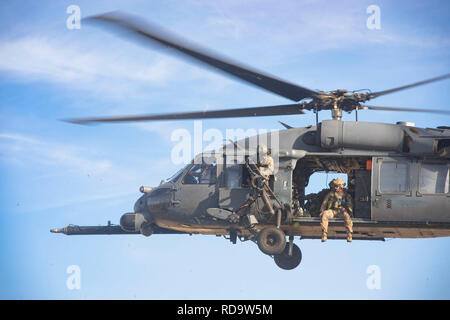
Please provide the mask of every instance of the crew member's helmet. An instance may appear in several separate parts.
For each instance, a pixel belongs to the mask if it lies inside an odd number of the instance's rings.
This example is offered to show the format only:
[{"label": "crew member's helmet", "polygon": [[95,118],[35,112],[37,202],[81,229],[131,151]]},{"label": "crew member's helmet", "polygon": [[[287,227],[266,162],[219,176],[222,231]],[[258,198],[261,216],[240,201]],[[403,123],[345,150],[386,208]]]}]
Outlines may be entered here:
[{"label": "crew member's helmet", "polygon": [[268,152],[268,148],[267,146],[263,144],[259,144],[258,147],[258,153],[261,154],[267,154]]},{"label": "crew member's helmet", "polygon": [[339,178],[337,178],[333,180],[330,183],[330,187],[337,186],[339,186],[343,188],[344,187],[346,183],[341,179]]}]

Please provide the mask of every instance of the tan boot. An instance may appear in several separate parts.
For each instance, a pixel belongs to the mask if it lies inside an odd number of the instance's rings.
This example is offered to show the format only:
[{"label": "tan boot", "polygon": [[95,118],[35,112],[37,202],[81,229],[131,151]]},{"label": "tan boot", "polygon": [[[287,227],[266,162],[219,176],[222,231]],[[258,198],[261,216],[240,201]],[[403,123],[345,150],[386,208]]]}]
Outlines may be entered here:
[{"label": "tan boot", "polygon": [[347,236],[347,242],[352,242],[352,233],[348,233]]},{"label": "tan boot", "polygon": [[323,232],[321,241],[324,242],[327,240],[327,235],[328,234],[324,233]]}]

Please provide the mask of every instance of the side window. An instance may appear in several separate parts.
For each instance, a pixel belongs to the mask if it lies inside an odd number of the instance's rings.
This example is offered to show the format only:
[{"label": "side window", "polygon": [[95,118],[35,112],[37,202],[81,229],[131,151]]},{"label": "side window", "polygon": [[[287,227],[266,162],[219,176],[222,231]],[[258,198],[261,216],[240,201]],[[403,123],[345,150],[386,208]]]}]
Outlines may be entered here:
[{"label": "side window", "polygon": [[[243,164],[244,159],[241,156],[241,158],[230,156],[224,156],[223,175],[221,179],[221,187],[233,189],[249,188],[251,183],[251,175],[245,164]],[[248,158],[245,156],[245,160]]]},{"label": "side window", "polygon": [[238,164],[227,164],[226,167],[225,172],[225,176],[224,187],[229,188],[240,188],[241,186],[241,176],[242,166]]},{"label": "side window", "polygon": [[449,166],[446,164],[442,164],[422,163],[420,171],[420,185],[419,189],[420,193],[425,194],[444,194],[449,192]]},{"label": "side window", "polygon": [[404,193],[410,191],[409,184],[410,184],[409,177],[409,167],[408,163],[404,162],[384,161],[380,165],[379,186],[379,191],[382,193]]},{"label": "side window", "polygon": [[184,177],[182,183],[185,184],[216,184],[216,173],[217,171],[216,162],[211,162],[199,164],[195,164],[188,172]]},{"label": "side window", "polygon": [[205,163],[204,164],[202,168],[202,172],[200,176],[199,183],[202,184],[216,184],[217,167],[215,159],[212,160]]}]

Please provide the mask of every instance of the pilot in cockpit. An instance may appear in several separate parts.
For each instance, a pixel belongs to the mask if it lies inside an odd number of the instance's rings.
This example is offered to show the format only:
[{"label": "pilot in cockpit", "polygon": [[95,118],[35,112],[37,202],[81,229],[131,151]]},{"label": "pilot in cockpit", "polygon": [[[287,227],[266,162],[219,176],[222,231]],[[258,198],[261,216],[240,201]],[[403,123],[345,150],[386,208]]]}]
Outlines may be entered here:
[{"label": "pilot in cockpit", "polygon": [[197,164],[193,166],[185,176],[183,180],[183,184],[208,184],[215,183],[216,177],[216,166],[212,164],[209,165],[205,163]]}]

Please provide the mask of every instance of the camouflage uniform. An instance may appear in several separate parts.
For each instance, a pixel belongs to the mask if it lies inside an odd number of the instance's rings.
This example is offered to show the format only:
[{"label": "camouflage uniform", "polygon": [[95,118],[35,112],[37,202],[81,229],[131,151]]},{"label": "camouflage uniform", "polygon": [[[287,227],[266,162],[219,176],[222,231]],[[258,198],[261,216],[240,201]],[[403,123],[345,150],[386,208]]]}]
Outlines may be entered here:
[{"label": "camouflage uniform", "polygon": [[268,149],[265,145],[261,145],[260,148],[260,156],[258,168],[262,176],[267,180],[269,180],[271,174],[273,174],[274,168],[274,161],[272,156],[268,153]]},{"label": "camouflage uniform", "polygon": [[347,233],[347,241],[350,242],[352,241],[353,225],[350,214],[354,213],[353,212],[352,198],[348,193],[343,190],[343,186],[345,185],[344,181],[338,178],[329,183],[331,188],[341,187],[339,191],[331,190],[325,197],[320,208],[321,214],[322,240],[323,242],[327,240],[328,226],[328,220],[336,217],[343,218],[344,220]]},{"label": "camouflage uniform", "polygon": [[[267,146],[263,145],[259,145],[258,149],[259,156],[258,169],[262,176],[266,181],[267,185],[268,185],[270,177],[273,173],[274,169],[274,162],[273,158],[269,153]],[[261,191],[261,195],[264,202],[269,211],[272,215],[275,214],[273,207],[268,194],[267,195],[266,187],[263,187]]]}]

